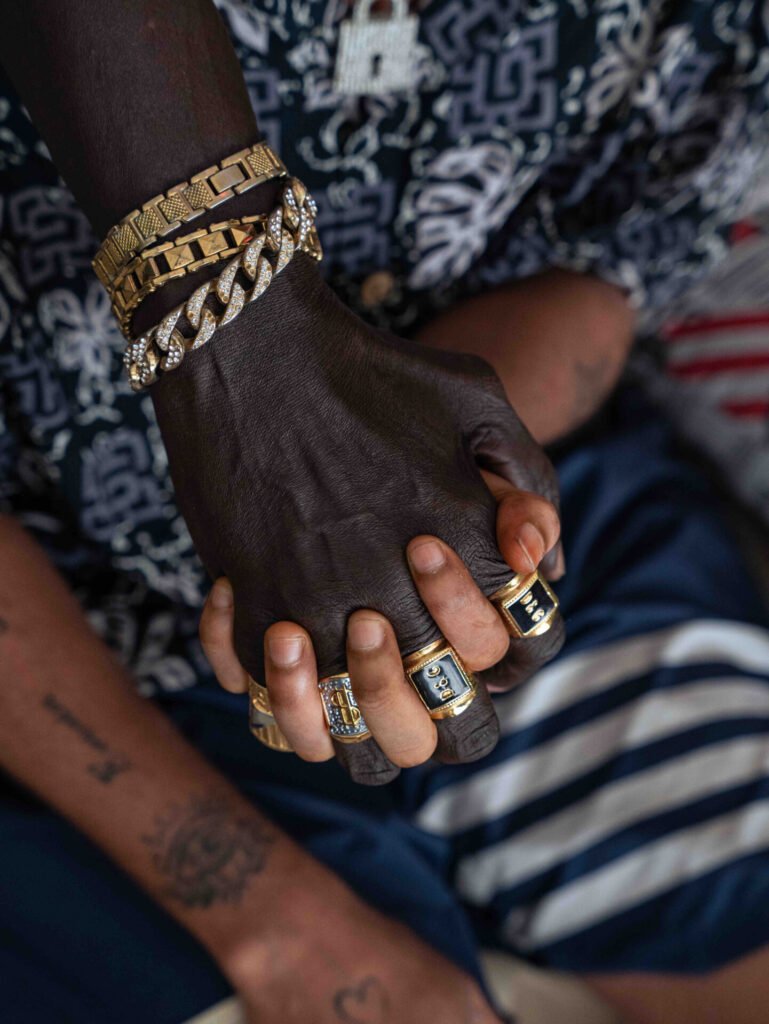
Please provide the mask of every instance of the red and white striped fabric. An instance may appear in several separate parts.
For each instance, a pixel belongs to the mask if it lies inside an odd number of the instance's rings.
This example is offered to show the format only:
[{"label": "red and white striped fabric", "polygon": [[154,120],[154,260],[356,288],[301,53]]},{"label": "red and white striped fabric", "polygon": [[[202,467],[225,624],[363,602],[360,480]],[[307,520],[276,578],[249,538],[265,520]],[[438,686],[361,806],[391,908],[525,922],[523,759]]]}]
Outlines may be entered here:
[{"label": "red and white striped fabric", "polygon": [[687,437],[713,458],[743,499],[749,502],[769,523],[769,216],[759,214],[735,226],[732,249],[726,260],[678,304],[675,317],[667,320],[659,331],[665,345],[667,375],[665,381],[655,381],[654,391]]}]

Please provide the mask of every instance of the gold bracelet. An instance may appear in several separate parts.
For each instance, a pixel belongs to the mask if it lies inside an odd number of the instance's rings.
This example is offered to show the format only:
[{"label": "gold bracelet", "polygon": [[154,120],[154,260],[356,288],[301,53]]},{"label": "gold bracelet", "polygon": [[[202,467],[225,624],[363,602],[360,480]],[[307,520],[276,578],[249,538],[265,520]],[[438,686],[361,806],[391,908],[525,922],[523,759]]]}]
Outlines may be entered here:
[{"label": "gold bracelet", "polygon": [[299,179],[291,178],[284,189],[281,204],[267,217],[263,231],[259,231],[242,252],[229,263],[218,277],[198,287],[186,302],[176,307],[159,324],[127,346],[124,361],[132,388],[137,391],[155,382],[159,370],[169,371],[178,367],[187,352],[201,347],[211,339],[216,330],[235,319],[246,305],[263,295],[274,276],[286,267],[297,251],[303,251],[320,262],[322,251],[315,227],[317,206]]},{"label": "gold bracelet", "polygon": [[237,194],[241,194],[274,178],[286,176],[288,172],[281,160],[266,143],[261,142],[236,153],[147,201],[139,208],[132,211],[110,230],[95,257],[92,264],[99,279],[105,287],[119,274],[131,257],[157,240]]},{"label": "gold bracelet", "polygon": [[272,713],[268,692],[266,688],[249,677],[249,727],[253,736],[270,749],[281,752],[292,752],[292,748],[277,723]]},{"label": "gold bracelet", "polygon": [[133,258],[106,289],[112,302],[112,310],[125,336],[130,339],[133,314],[142,301],[170,281],[181,278],[200,269],[223,261],[237,254],[255,237],[256,225],[265,223],[266,217],[258,215],[216,223],[186,235],[145,250]]}]

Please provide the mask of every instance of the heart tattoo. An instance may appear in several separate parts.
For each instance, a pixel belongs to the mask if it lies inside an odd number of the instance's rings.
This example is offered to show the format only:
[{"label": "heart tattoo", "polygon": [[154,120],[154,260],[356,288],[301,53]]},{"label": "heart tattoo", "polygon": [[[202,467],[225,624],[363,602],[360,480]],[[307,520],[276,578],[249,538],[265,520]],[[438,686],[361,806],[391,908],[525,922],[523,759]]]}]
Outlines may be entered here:
[{"label": "heart tattoo", "polygon": [[341,989],[334,996],[333,1005],[339,1020],[347,1024],[385,1024],[389,1017],[389,1002],[386,991],[380,981],[373,976],[365,978],[358,986]]}]

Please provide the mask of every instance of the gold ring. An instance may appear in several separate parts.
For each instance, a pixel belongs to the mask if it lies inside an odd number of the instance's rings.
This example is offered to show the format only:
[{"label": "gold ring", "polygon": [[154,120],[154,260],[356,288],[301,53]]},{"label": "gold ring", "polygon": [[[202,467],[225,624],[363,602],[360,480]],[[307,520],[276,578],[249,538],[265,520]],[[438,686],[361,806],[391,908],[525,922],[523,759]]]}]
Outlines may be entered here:
[{"label": "gold ring", "polygon": [[371,735],[354,695],[349,675],[345,673],[339,673],[322,678],[318,684],[325,716],[332,739],[342,743],[353,744],[369,739]]},{"label": "gold ring", "polygon": [[518,638],[525,638],[542,635],[549,630],[559,607],[558,598],[543,577],[537,571],[528,575],[518,574],[488,598],[496,607],[512,636]]},{"label": "gold ring", "polygon": [[281,752],[293,752],[292,748],[277,724],[272,713],[267,688],[249,677],[249,727],[254,737],[270,749]]},{"label": "gold ring", "polygon": [[405,673],[433,719],[438,720],[458,716],[471,704],[476,695],[476,681],[473,675],[466,670],[456,651],[442,638],[403,659]]}]

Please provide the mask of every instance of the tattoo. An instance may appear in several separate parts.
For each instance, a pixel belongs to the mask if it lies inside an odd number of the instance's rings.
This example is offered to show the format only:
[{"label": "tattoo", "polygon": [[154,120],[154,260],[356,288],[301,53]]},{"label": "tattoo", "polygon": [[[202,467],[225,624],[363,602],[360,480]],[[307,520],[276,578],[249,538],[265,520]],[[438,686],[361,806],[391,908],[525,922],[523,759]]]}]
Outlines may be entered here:
[{"label": "tattoo", "polygon": [[374,976],[368,976],[358,985],[338,990],[333,999],[333,1007],[338,1020],[346,1024],[385,1024],[389,1019],[389,1000],[382,982]]},{"label": "tattoo", "polygon": [[82,742],[101,755],[100,759],[87,765],[86,770],[101,783],[106,785],[110,783],[120,774],[130,769],[132,765],[129,759],[123,755],[112,750],[106,742],[97,735],[53,694],[47,693],[42,700],[43,707],[53,715],[57,722],[74,732]]},{"label": "tattoo", "polygon": [[8,622],[4,618],[0,617],[0,636],[7,632],[9,628]]},{"label": "tattoo", "polygon": [[152,852],[153,864],[166,882],[165,894],[187,906],[207,908],[216,903],[239,903],[251,877],[261,872],[266,864],[270,845],[275,838],[256,816],[246,816],[217,794],[204,797],[192,797],[184,808],[173,804],[165,817],[158,820],[154,834],[141,838]]}]

